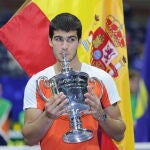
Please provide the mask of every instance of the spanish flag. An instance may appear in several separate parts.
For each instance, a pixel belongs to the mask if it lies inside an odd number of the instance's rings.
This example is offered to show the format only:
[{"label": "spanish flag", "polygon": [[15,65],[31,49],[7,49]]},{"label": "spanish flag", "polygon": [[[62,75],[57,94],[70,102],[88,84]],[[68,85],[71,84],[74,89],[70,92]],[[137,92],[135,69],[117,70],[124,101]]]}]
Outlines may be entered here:
[{"label": "spanish flag", "polygon": [[[118,87],[122,100],[119,104],[123,118],[125,122],[127,127],[124,139],[119,143],[113,142],[119,150],[134,150],[134,144],[133,127],[131,109],[129,89],[128,69],[127,54],[125,35],[124,19],[123,14],[123,5],[122,0],[43,0],[28,0],[19,10],[0,30],[0,39],[17,60],[29,76],[31,76],[41,70],[53,64],[55,61],[52,51],[48,44],[48,30],[49,24],[52,18],[56,15],[63,12],[68,12],[73,14],[77,16],[81,21],[83,25],[82,43],[79,49],[78,53],[80,60],[95,66],[103,69],[111,75],[114,79]],[[112,150],[110,146],[110,148],[103,150]]]}]

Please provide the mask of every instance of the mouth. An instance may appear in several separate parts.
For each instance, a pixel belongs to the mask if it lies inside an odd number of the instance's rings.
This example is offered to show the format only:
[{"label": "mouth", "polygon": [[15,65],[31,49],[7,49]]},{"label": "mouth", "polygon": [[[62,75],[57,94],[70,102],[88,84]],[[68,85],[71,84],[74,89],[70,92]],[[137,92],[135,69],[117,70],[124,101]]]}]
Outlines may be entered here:
[{"label": "mouth", "polygon": [[60,60],[61,62],[69,60],[68,59],[68,54],[66,53],[60,53]]},{"label": "mouth", "polygon": [[60,53],[62,59],[63,59],[67,58],[68,54],[66,53]]}]

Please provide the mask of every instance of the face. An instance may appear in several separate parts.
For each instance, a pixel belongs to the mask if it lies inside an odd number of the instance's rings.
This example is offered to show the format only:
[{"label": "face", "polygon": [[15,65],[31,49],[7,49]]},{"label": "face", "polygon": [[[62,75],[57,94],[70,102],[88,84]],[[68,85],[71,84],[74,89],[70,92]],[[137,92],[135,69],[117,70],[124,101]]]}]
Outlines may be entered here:
[{"label": "face", "polygon": [[71,31],[67,32],[60,30],[56,30],[58,31],[54,31],[54,34],[52,39],[49,39],[49,43],[50,45],[53,49],[53,51],[54,55],[59,62],[63,61],[63,54],[65,53],[67,60],[71,61],[77,57],[77,49],[80,43],[80,40],[78,40],[77,33],[76,31]]}]

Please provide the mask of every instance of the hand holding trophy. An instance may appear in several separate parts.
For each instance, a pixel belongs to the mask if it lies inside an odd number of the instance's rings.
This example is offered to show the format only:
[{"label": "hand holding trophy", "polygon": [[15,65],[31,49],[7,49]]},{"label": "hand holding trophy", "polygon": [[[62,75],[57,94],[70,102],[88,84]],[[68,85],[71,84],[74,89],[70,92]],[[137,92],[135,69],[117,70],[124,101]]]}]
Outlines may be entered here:
[{"label": "hand holding trophy", "polygon": [[63,66],[60,74],[56,75],[53,77],[49,79],[47,77],[43,76],[40,77],[37,81],[37,90],[42,99],[46,101],[47,103],[49,100],[49,99],[45,97],[40,88],[39,82],[41,82],[41,80],[45,88],[50,88],[53,94],[54,95],[59,93],[62,92],[66,95],[69,100],[69,101],[66,107],[68,106],[69,108],[68,112],[70,123],[71,130],[68,132],[64,134],[63,138],[64,142],[71,143],[77,143],[85,141],[91,139],[93,136],[93,132],[90,130],[83,128],[82,127],[82,123],[80,117],[81,117],[79,112],[81,111],[88,110],[90,109],[89,105],[85,103],[85,99],[84,94],[87,93],[87,86],[89,82],[94,82],[94,84],[96,80],[101,83],[97,78],[90,78],[88,74],[84,72],[74,72],[70,66],[70,62],[66,59],[65,52],[63,55],[63,59],[62,64]]}]

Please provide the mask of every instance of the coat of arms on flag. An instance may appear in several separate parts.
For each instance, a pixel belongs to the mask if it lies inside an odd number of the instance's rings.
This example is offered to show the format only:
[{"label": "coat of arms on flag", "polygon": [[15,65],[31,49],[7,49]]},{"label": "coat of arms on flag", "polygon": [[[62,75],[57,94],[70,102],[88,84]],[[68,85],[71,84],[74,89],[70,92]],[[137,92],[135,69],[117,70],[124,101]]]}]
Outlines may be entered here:
[{"label": "coat of arms on flag", "polygon": [[[126,59],[125,56],[124,56],[118,52],[117,47],[124,47],[126,46],[122,31],[123,30],[122,27],[121,23],[115,17],[111,15],[108,15],[106,19],[105,29],[99,26],[96,30],[92,31],[90,31],[88,40],[84,40],[84,42],[82,42],[83,45],[86,50],[89,50],[89,48],[88,44],[91,44],[91,56],[90,60],[91,64],[108,72],[111,76],[116,77],[118,76],[118,70],[126,63]],[[99,15],[95,15],[95,21],[99,21],[98,16]]]}]

